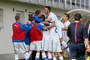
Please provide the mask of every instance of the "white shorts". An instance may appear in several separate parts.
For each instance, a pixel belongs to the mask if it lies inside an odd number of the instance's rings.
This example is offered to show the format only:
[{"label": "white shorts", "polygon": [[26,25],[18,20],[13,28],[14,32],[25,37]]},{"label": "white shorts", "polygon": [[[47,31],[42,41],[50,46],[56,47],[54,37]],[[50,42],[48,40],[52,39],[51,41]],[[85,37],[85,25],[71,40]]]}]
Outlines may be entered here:
[{"label": "white shorts", "polygon": [[43,31],[43,35],[42,46],[42,50],[47,51],[49,50],[49,42],[50,38],[49,31]]},{"label": "white shorts", "polygon": [[63,36],[63,41],[65,41],[66,43],[70,40],[69,39],[67,35],[67,32],[65,31],[63,31],[62,38]]},{"label": "white shorts", "polygon": [[30,50],[42,50],[42,41],[34,41],[30,43]]},{"label": "white shorts", "polygon": [[50,51],[53,52],[62,52],[61,46],[60,42],[59,37],[53,37],[55,38],[50,38],[52,39],[50,45]]},{"label": "white shorts", "polygon": [[21,53],[25,53],[27,51],[26,47],[25,42],[14,42],[13,45],[15,53],[19,53],[17,52]]}]

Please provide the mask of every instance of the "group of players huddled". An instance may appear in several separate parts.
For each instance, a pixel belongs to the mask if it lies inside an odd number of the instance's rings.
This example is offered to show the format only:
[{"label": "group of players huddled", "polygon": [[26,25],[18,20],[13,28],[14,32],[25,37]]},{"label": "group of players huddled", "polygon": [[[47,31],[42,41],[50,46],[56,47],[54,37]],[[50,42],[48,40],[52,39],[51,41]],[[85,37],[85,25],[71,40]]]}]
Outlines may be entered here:
[{"label": "group of players huddled", "polygon": [[[14,23],[13,24],[13,35],[12,37],[13,45],[15,53],[15,60],[19,60],[18,52],[22,52],[24,56],[24,59],[26,60],[30,60],[31,55],[33,51],[37,51],[36,52],[35,60],[39,60],[40,56],[40,52],[41,52],[42,58],[42,60],[57,60],[57,56],[59,60],[64,60],[63,58],[63,54],[60,52],[63,52],[63,49],[66,50],[67,54],[68,52],[68,56],[70,55],[73,60],[75,58],[73,57],[69,54],[69,46],[66,44],[68,43],[71,36],[75,37],[73,35],[74,32],[76,34],[74,34],[75,36],[76,37],[71,39],[75,39],[75,43],[79,42],[77,40],[78,37],[75,35],[79,35],[76,33],[80,31],[78,30],[77,29],[77,25],[75,25],[75,29],[74,28],[74,26],[73,24],[70,25],[73,25],[68,29],[69,24],[70,26],[69,17],[69,15],[65,13],[63,17],[63,19],[64,23],[63,23],[59,20],[58,19],[56,15],[52,12],[50,7],[48,6],[47,5],[44,9],[44,11],[46,15],[45,15],[42,14],[40,10],[36,10],[34,15],[29,15],[29,19],[27,23],[26,24],[19,22],[21,21],[19,16],[15,16],[15,18],[16,22]],[[80,14],[76,14],[75,18],[76,18],[81,21],[79,18],[79,17],[82,18],[78,15]],[[88,33],[83,33],[85,36],[82,38],[87,38],[87,35],[86,34]],[[73,31],[70,29],[71,28],[73,29],[76,31]],[[72,35],[70,35],[70,30],[71,32]],[[72,40],[70,41],[74,43]],[[86,44],[87,45],[88,45],[87,41]],[[45,16],[46,16],[48,17],[46,18]],[[85,32],[87,30],[83,31]],[[81,40],[80,43],[82,42]],[[79,25],[80,27],[80,24]],[[89,47],[88,48],[89,50]]]}]

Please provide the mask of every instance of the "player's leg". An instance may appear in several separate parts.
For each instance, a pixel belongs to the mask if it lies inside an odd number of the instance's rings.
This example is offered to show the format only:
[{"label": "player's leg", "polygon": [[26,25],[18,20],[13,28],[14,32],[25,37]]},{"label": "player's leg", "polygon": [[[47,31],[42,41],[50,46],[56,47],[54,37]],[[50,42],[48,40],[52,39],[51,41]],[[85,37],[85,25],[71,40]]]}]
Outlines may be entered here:
[{"label": "player's leg", "polygon": [[[46,42],[47,38],[47,36],[45,36],[47,31],[43,31],[43,35],[42,46],[42,60],[46,60],[47,58],[45,51],[47,50]],[[47,45],[48,45],[48,44],[47,43]]]},{"label": "player's leg", "polygon": [[37,50],[35,60],[39,60],[40,54],[41,49],[42,51],[42,41],[37,41],[35,42],[36,44],[35,48],[36,46],[36,52]]},{"label": "player's leg", "polygon": [[48,53],[48,60],[52,60],[52,52],[51,54],[52,48],[52,40],[50,38],[49,43],[49,47],[47,55]]},{"label": "player's leg", "polygon": [[23,42],[19,44],[20,49],[19,47],[21,53],[25,54],[24,55],[24,59],[26,60],[29,60],[29,53],[27,49],[26,50],[26,46],[25,42]]},{"label": "player's leg", "polygon": [[59,58],[59,60],[63,60],[63,57],[61,53],[59,52],[62,52],[61,45],[59,39],[56,40],[58,40],[56,46],[57,46],[56,49],[57,54]]},{"label": "player's leg", "polygon": [[63,60],[63,57],[61,53],[60,52],[56,53],[58,54],[59,60]]},{"label": "player's leg", "polygon": [[42,60],[47,60],[47,57],[45,51],[42,51]]},{"label": "player's leg", "polygon": [[54,52],[52,52],[52,56],[53,60],[57,60],[57,59]]},{"label": "player's leg", "polygon": [[52,55],[50,51],[48,51],[47,55],[48,53],[48,60],[52,60]]},{"label": "player's leg", "polygon": [[19,60],[19,57],[17,52],[18,50],[18,44],[17,43],[13,43],[14,52],[15,60]]},{"label": "player's leg", "polygon": [[66,42],[61,38],[60,41],[67,51],[69,52],[69,48]]}]

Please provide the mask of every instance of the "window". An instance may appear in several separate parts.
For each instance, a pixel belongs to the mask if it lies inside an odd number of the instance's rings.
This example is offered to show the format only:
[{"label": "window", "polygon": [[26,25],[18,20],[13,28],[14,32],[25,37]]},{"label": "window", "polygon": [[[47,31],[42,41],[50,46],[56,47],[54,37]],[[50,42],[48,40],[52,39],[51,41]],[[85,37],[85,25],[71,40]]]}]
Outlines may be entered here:
[{"label": "window", "polygon": [[0,31],[3,27],[3,9],[0,8]]},{"label": "window", "polygon": [[25,12],[24,11],[16,10],[16,15],[19,16],[20,16],[21,22],[24,23],[25,23]]}]

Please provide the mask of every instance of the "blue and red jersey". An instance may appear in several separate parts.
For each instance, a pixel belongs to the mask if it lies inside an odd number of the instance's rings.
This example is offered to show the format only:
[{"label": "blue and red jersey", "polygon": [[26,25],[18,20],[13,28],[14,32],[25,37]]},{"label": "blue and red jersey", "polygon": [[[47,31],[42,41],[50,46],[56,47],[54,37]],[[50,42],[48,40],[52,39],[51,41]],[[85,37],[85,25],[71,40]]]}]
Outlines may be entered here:
[{"label": "blue and red jersey", "polygon": [[87,38],[88,38],[88,33],[86,27],[87,26],[85,26],[79,22],[80,23],[75,23],[75,22],[71,24],[70,24],[69,28],[68,26],[67,34],[70,39],[70,42],[75,43],[84,43],[84,39]]},{"label": "blue and red jersey", "polygon": [[32,24],[33,27],[31,27],[33,28],[29,31],[30,39],[31,42],[36,41],[41,41],[43,37],[42,31],[44,27],[44,26],[39,23],[35,23],[35,21],[33,21]]},{"label": "blue and red jersey", "polygon": [[32,25],[27,26],[27,25],[24,24],[19,22],[20,21],[16,21],[13,25],[13,34],[12,38],[13,42],[24,42],[25,38],[25,32],[26,30],[30,30],[32,27]]},{"label": "blue and red jersey", "polygon": [[39,23],[41,22],[45,19],[40,18],[39,19],[37,13],[36,15],[35,13],[34,18],[38,24]]}]

